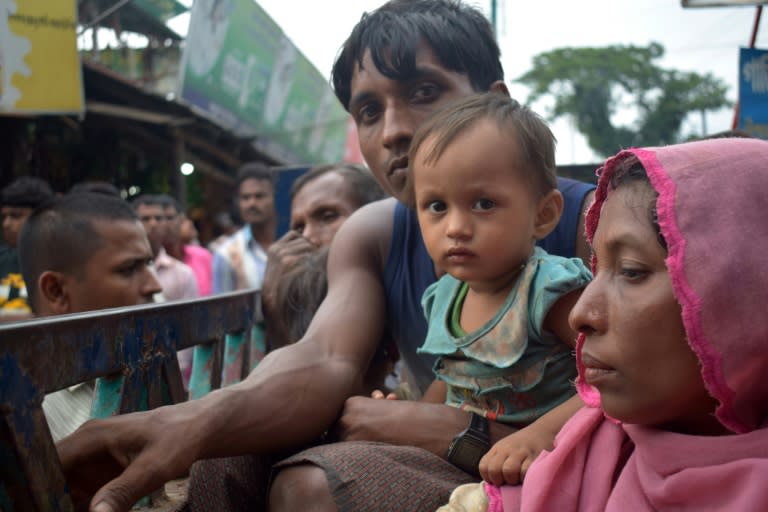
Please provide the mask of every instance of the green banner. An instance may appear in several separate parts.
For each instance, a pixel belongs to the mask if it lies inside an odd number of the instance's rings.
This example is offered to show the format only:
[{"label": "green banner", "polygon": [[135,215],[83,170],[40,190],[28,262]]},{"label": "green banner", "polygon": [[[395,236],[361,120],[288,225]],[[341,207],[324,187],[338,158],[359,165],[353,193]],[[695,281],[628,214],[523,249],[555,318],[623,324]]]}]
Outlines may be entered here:
[{"label": "green banner", "polygon": [[189,30],[184,50],[179,83],[179,98],[199,110],[219,124],[233,131],[239,136],[254,138],[256,146],[284,163],[317,163],[339,161],[344,153],[348,115],[337,101],[327,81],[285,35],[279,27],[254,0],[197,0],[193,4]]},{"label": "green banner", "polygon": [[186,7],[175,0],[132,0],[134,5],[140,8],[157,19],[166,22],[172,18],[182,13],[188,11]]}]

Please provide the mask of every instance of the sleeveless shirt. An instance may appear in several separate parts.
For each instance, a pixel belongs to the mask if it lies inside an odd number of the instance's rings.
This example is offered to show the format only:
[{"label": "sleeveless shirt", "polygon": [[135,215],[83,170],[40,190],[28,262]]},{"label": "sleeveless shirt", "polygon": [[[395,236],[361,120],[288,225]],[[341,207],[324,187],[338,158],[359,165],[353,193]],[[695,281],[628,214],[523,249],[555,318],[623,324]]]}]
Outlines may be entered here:
[{"label": "sleeveless shirt", "polygon": [[[433,264],[424,246],[415,212],[398,202],[395,207],[390,247],[384,269],[383,282],[386,294],[387,314],[387,327],[397,345],[401,357],[419,392],[423,393],[434,379],[432,368],[436,357],[426,354],[416,354],[426,338],[427,322],[420,303],[426,288],[437,280]],[[567,257],[575,257],[576,231],[584,197],[595,185],[558,177],[558,187],[564,198],[564,211],[556,229],[537,244],[551,254]]]}]

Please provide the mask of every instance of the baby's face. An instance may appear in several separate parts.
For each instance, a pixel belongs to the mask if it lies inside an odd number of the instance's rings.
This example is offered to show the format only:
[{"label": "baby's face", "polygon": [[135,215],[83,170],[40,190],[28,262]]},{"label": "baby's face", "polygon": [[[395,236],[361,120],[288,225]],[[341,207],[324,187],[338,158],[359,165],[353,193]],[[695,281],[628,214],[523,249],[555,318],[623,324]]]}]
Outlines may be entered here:
[{"label": "baby's face", "polygon": [[540,201],[523,177],[525,171],[516,163],[520,161],[517,149],[492,121],[479,121],[476,125],[456,137],[437,159],[427,159],[432,142],[428,137],[415,156],[412,166],[415,207],[425,245],[434,262],[440,269],[465,282],[474,290],[493,290],[502,295],[514,285],[520,268],[530,256],[539,233],[538,211]]},{"label": "baby's face", "polygon": [[587,383],[597,388],[600,393],[602,407],[608,415],[623,422],[648,425],[688,434],[709,434],[722,432],[722,428],[712,415],[717,403],[708,394],[704,386],[697,357],[688,345],[679,305],[674,296],[671,280],[665,264],[666,251],[659,243],[649,215],[655,197],[648,183],[635,182],[623,185],[610,193],[603,206],[592,246],[598,263],[595,278],[587,287],[571,313],[570,324],[586,336],[580,356],[586,368],[583,376]]}]

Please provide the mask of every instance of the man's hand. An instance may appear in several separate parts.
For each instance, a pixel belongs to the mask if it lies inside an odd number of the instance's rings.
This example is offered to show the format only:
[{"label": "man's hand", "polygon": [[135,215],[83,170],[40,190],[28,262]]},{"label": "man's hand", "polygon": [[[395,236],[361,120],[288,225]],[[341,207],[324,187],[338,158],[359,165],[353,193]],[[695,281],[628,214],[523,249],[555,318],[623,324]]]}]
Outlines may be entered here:
[{"label": "man's hand", "polygon": [[195,459],[196,455],[190,446],[195,442],[193,421],[187,421],[175,414],[174,421],[169,421],[156,411],[123,415],[105,420],[93,420],[86,423],[74,433],[56,444],[65,475],[77,508],[85,507],[90,499],[89,510],[93,512],[127,512],[141,498],[160,488],[168,481],[183,475]]},{"label": "man's hand", "polygon": [[275,293],[279,282],[284,273],[293,268],[300,260],[318,249],[311,242],[296,231],[290,230],[279,239],[270,245],[267,254],[268,258],[262,288],[262,295],[266,307],[270,308],[274,307]]},{"label": "man's hand", "polygon": [[446,405],[402,400],[388,400],[356,396],[346,400],[341,416],[335,426],[334,432],[339,441],[375,441],[398,445],[407,445],[420,447],[444,458],[451,441],[468,423],[468,413]]}]

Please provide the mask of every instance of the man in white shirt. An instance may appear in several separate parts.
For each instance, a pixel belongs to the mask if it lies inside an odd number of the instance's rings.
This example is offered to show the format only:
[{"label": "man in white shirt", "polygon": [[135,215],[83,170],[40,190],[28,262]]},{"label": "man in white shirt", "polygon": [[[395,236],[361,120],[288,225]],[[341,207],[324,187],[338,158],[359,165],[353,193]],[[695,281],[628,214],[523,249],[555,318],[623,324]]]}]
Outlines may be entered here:
[{"label": "man in white shirt", "polygon": [[275,240],[276,216],[274,202],[274,174],[270,168],[258,162],[244,164],[238,171],[236,184],[237,188],[236,198],[241,217],[244,223],[243,227],[217,246],[213,255],[213,294],[251,288],[261,288],[267,260],[266,250]]},{"label": "man in white shirt", "polygon": [[[153,256],[144,228],[130,205],[118,198],[92,193],[80,193],[67,195],[36,211],[29,217],[20,235],[19,248],[23,276],[28,287],[30,305],[37,316],[47,316],[134,305],[152,302],[154,294],[162,290],[150,266]],[[47,395],[42,404],[55,442],[72,432],[90,417],[93,394],[93,384],[85,383]]]}]

